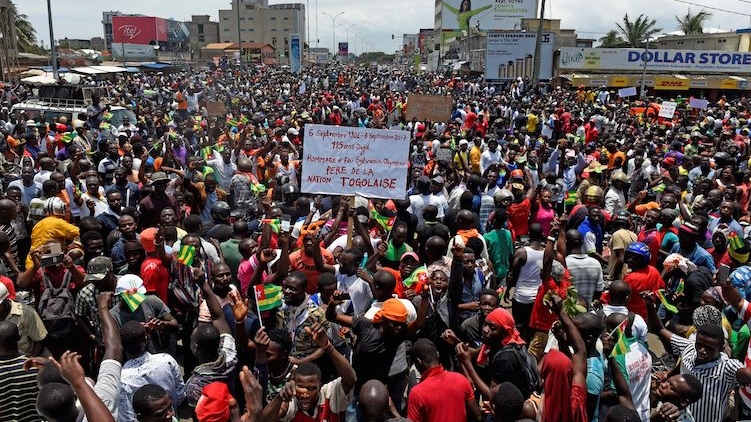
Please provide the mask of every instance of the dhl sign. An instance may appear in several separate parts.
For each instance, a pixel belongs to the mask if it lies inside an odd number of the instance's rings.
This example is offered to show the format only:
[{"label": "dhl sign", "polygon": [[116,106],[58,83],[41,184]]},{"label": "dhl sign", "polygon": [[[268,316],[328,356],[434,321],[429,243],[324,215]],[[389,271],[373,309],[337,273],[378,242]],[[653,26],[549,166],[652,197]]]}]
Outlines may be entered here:
[{"label": "dhl sign", "polygon": [[738,89],[738,81],[733,79],[723,79],[720,84],[720,89]]},{"label": "dhl sign", "polygon": [[615,87],[625,87],[629,86],[629,81],[628,77],[622,76],[616,76],[611,78],[610,82],[610,86]]},{"label": "dhl sign", "polygon": [[688,90],[690,87],[690,79],[668,78],[656,77],[654,83],[654,90]]}]

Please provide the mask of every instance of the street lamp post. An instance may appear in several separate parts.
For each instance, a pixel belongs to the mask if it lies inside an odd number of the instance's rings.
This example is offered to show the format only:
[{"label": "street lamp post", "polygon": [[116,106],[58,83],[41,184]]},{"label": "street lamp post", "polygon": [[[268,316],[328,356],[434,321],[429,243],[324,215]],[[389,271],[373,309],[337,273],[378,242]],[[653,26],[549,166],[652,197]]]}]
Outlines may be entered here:
[{"label": "street lamp post", "polygon": [[51,0],[47,0],[48,21],[49,25],[50,40],[51,56],[53,76],[54,79],[57,80],[59,75],[58,68],[56,47],[55,42],[53,28],[53,24],[51,8]]},{"label": "street lamp post", "polygon": [[236,4],[237,10],[236,14],[237,20],[237,27],[238,47],[239,55],[240,67],[242,68],[243,63],[241,62],[243,61],[242,54],[241,37],[240,16],[240,0],[236,0]]},{"label": "street lamp post", "polygon": [[361,35],[358,33],[353,31],[353,33],[355,37],[355,39],[353,47],[353,52],[357,57],[357,39],[358,35]]},{"label": "street lamp post", "polygon": [[646,40],[644,53],[643,60],[642,74],[640,88],[640,96],[641,100],[645,100],[647,98],[646,91],[646,79],[647,65],[648,61],[647,61],[649,50],[649,37],[647,37]]},{"label": "street lamp post", "polygon": [[345,13],[344,11],[343,11],[333,16],[325,12],[321,14],[325,15],[331,19],[332,19],[332,44],[333,42],[332,50],[332,54],[335,58],[338,53],[336,46],[335,33],[336,19],[341,15]]}]

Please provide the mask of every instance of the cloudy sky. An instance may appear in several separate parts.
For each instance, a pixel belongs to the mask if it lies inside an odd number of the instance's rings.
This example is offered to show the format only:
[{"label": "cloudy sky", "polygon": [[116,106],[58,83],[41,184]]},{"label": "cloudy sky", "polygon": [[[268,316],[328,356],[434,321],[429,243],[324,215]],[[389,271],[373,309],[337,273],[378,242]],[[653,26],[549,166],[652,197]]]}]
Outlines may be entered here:
[{"label": "cloudy sky", "polygon": [[[433,28],[434,0],[352,0],[344,2],[337,0],[310,0],[310,29],[311,39],[316,39],[315,16],[316,1],[318,8],[318,38],[322,46],[330,46],[332,41],[331,20],[321,13],[325,12],[334,15],[340,12],[346,12],[337,19],[337,41],[343,41],[346,36],[346,30],[338,24],[355,25],[350,31],[350,44],[354,43],[354,32],[359,32],[357,52],[361,51],[361,39],[366,38],[376,50],[392,52],[400,45],[399,33],[416,33],[420,28]],[[209,14],[216,21],[219,9],[229,9],[230,1],[200,0],[52,0],[55,38],[89,38],[103,35],[101,11],[118,10],[125,13],[136,13],[180,20],[189,20],[191,14]],[[547,0],[546,18],[561,19],[563,27],[576,29],[581,38],[599,38],[627,13],[634,18],[642,12],[657,20],[658,26],[665,32],[675,31],[676,27],[675,15],[684,15],[689,9],[693,12],[700,11],[701,7],[686,4],[677,0],[641,0],[601,2],[590,0]],[[707,5],[747,14],[745,16],[710,10],[713,14],[708,26],[725,29],[748,28],[750,24],[751,3],[741,0],[725,0],[721,2],[706,0],[690,0],[691,3]],[[37,37],[49,45],[46,2],[42,0],[14,0],[20,13],[27,14],[37,31]],[[474,0],[473,9],[483,3],[493,0]],[[272,4],[286,1],[270,0]],[[392,40],[391,34],[397,34],[396,40]]]}]

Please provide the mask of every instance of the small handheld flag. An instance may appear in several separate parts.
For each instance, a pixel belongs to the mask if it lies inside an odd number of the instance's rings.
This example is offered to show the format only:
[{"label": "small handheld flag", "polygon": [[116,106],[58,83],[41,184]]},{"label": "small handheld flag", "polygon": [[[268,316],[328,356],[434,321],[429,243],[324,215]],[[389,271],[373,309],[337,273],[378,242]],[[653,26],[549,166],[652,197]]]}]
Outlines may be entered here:
[{"label": "small handheld flag", "polygon": [[675,293],[677,295],[683,293],[684,291],[685,286],[684,281],[685,280],[681,279],[678,284],[676,288]]},{"label": "small handheld flag", "polygon": [[125,291],[120,293],[122,299],[131,312],[135,312],[138,308],[145,300],[145,295],[141,293],[135,292]]},{"label": "small handheld flag", "polygon": [[187,266],[191,266],[196,254],[196,250],[195,246],[189,245],[181,245],[180,250],[179,248],[177,259],[180,264]]},{"label": "small handheld flag", "polygon": [[628,325],[628,318],[625,318],[611,333],[611,338],[614,333],[619,337],[610,355],[612,357],[623,355],[627,354],[630,348],[627,342],[627,338],[625,333]]},{"label": "small handheld flag", "polygon": [[118,284],[115,289],[115,294],[119,295],[131,312],[135,312],[145,300],[146,288],[142,285],[143,281],[138,276],[124,276],[118,280]]},{"label": "small handheld flag", "polygon": [[379,213],[373,208],[371,211],[371,218],[375,220],[382,228],[388,231],[392,229],[396,219],[396,217],[388,217],[384,216]]},{"label": "small handheld flag", "polygon": [[670,303],[665,295],[665,290],[661,289],[657,291],[657,294],[666,310],[667,310],[672,313],[676,313],[679,311],[678,310],[675,305],[674,305]]},{"label": "small handheld flag", "polygon": [[270,284],[266,285],[255,285],[254,289],[256,300],[256,305],[259,312],[271,310],[282,305],[282,287],[275,285]]},{"label": "small handheld flag", "polygon": [[406,287],[409,288],[416,283],[422,284],[424,285],[427,281],[427,268],[424,264],[414,270],[410,276],[403,282]]},{"label": "small handheld flag", "polygon": [[271,227],[273,232],[275,233],[279,233],[280,231],[280,219],[263,219],[262,222],[263,224],[267,224]]}]

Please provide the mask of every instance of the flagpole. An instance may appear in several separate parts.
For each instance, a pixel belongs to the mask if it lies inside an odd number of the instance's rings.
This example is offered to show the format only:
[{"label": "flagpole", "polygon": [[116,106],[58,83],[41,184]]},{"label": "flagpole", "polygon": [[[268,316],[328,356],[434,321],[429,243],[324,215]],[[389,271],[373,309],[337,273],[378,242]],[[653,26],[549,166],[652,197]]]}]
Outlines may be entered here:
[{"label": "flagpole", "polygon": [[259,305],[258,304],[258,292],[257,287],[261,286],[262,289],[264,285],[256,285],[253,287],[254,291],[256,304],[256,308],[259,320],[260,326],[261,328],[265,328],[264,326],[262,317]]}]

